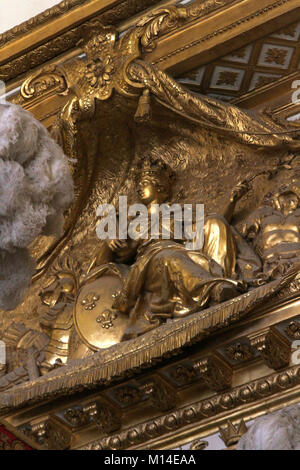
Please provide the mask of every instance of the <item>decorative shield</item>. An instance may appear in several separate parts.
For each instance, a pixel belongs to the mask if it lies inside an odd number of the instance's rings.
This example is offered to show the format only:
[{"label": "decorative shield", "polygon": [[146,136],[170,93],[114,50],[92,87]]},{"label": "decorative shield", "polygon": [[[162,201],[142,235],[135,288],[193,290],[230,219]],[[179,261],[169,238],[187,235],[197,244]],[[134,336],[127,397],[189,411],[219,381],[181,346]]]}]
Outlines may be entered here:
[{"label": "decorative shield", "polygon": [[121,288],[121,280],[116,276],[110,274],[106,274],[94,281],[82,287],[77,298],[74,311],[74,322],[77,332],[86,345],[90,348],[95,351],[109,347],[121,341],[127,327],[129,319],[127,315],[112,309],[112,305],[116,296],[119,292]]}]

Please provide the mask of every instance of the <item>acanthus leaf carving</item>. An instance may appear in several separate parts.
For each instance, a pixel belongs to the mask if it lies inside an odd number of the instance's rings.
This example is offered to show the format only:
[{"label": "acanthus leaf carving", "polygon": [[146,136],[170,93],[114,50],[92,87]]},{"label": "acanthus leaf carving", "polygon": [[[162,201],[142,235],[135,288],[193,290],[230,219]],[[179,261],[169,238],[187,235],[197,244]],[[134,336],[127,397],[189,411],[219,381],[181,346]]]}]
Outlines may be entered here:
[{"label": "acanthus leaf carving", "polygon": [[194,369],[198,371],[203,379],[205,383],[211,390],[220,391],[230,388],[232,381],[232,368],[222,358],[215,354],[199,360],[194,365]]},{"label": "acanthus leaf carving", "polygon": [[271,328],[257,334],[258,335],[254,334],[249,337],[251,346],[257,350],[263,358],[267,365],[272,369],[277,370],[289,365],[291,353],[291,346],[289,341],[274,328]]}]

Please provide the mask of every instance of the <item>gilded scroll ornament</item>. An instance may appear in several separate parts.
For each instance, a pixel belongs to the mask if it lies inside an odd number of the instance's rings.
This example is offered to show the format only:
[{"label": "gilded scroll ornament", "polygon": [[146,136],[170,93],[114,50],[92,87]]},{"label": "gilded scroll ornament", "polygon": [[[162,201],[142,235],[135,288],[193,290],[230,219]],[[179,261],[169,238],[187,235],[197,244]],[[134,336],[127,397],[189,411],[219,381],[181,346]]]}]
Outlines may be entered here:
[{"label": "gilded scroll ornament", "polygon": [[[213,99],[201,97],[202,103],[188,93],[166,75],[144,61],[139,60],[142,50],[154,47],[154,40],[167,29],[171,26],[179,25],[188,15],[187,8],[170,7],[163,9],[159,9],[139,22],[136,27],[123,35],[118,42],[116,32],[110,28],[105,28],[96,21],[84,40],[83,48],[87,56],[87,78],[78,82],[77,89],[79,94],[90,95],[90,100],[97,99],[104,100],[110,97],[113,89],[126,96],[136,96],[139,92],[139,88],[148,88],[157,99],[169,106],[176,112],[186,113],[186,117],[193,119],[193,114],[198,117],[203,107],[202,123],[208,127],[219,126],[219,130],[226,124],[224,131],[236,132],[236,138],[243,140],[250,145],[255,143],[267,146],[280,145],[281,140],[287,140],[292,147],[293,145],[292,139],[283,136],[278,138],[275,131],[280,132],[280,127],[270,129],[232,106],[218,103],[219,115],[213,110],[217,103]],[[175,91],[176,99],[170,99],[173,93],[166,93],[167,89],[172,87]],[[205,116],[206,112],[203,101],[211,108],[209,115]],[[79,106],[82,112],[87,112],[86,103]],[[187,113],[187,105],[193,103],[192,109]],[[101,83],[99,87],[93,91],[100,78]],[[86,81],[90,83],[90,87],[86,88]],[[88,108],[93,109],[92,100]],[[252,138],[256,133],[257,139]]]},{"label": "gilded scroll ornament", "polygon": [[46,95],[46,94],[54,91],[59,94],[68,94],[68,87],[63,71],[60,71],[59,66],[48,66],[35,74],[31,76],[23,82],[20,93],[22,97],[26,100],[33,98],[36,98],[41,95]]}]

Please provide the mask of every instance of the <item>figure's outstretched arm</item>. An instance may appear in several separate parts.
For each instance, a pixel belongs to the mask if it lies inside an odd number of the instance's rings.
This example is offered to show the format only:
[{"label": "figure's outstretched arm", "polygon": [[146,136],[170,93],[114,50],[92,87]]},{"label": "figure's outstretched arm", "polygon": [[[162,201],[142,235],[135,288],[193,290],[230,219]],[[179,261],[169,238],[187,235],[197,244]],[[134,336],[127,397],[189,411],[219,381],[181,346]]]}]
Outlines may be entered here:
[{"label": "figure's outstretched arm", "polygon": [[231,223],[234,213],[236,205],[241,198],[248,192],[250,188],[250,183],[246,180],[242,181],[241,181],[232,189],[229,202],[225,208],[223,212],[223,215],[229,224]]}]

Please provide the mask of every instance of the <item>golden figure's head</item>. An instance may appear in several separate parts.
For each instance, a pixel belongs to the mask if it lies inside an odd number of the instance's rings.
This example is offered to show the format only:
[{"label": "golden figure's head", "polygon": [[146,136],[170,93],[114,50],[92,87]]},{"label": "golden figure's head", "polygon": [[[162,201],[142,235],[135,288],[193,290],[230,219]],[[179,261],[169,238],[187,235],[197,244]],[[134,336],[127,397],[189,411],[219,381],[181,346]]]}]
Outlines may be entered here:
[{"label": "golden figure's head", "polygon": [[47,282],[39,294],[42,304],[51,307],[55,306],[58,302],[62,301],[68,296],[75,296],[78,286],[79,270],[77,265],[71,260],[67,258],[58,261],[51,268]]},{"label": "golden figure's head", "polygon": [[273,199],[273,204],[276,209],[286,215],[295,211],[299,207],[300,203],[300,187],[296,184],[292,183],[292,184],[285,186],[281,187],[278,192],[274,194]]},{"label": "golden figure's head", "polygon": [[156,203],[160,204],[165,202],[170,199],[171,193],[171,182],[173,178],[173,174],[169,166],[158,160],[153,162],[146,162],[139,173],[138,188],[138,194],[143,204],[148,205],[152,203]]}]

